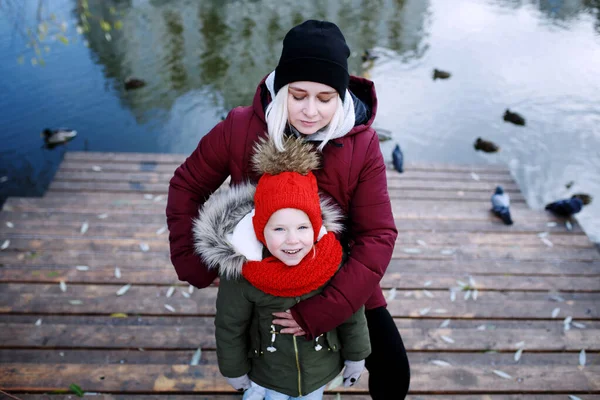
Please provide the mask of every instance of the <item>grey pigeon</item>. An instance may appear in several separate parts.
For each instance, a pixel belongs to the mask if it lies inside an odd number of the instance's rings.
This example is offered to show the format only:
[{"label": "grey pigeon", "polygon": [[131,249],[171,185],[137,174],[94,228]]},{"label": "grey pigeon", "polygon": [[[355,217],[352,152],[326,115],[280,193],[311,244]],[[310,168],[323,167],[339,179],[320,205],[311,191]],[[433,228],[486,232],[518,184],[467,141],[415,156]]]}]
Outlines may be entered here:
[{"label": "grey pigeon", "polygon": [[564,217],[569,217],[574,214],[580,212],[584,204],[580,198],[572,196],[571,198],[558,200],[550,203],[545,206],[545,209],[550,211],[556,215]]},{"label": "grey pigeon", "polygon": [[501,186],[497,186],[494,193],[491,197],[492,208],[492,212],[497,216],[501,218],[505,225],[512,225],[513,223],[510,212],[510,199],[508,193],[505,193]]}]

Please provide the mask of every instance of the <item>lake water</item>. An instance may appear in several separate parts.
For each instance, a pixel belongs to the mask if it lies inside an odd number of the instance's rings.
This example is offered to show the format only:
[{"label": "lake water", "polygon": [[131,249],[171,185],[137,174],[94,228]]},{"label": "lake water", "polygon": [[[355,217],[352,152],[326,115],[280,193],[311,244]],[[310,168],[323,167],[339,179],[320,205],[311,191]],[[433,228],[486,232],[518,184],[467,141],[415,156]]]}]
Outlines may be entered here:
[{"label": "lake water", "polygon": [[[576,218],[593,241],[600,241],[600,0],[351,0],[298,2],[290,0],[219,1],[97,0],[2,0],[0,8],[0,203],[8,196],[39,196],[44,193],[66,151],[190,153],[204,134],[233,106],[249,104],[260,79],[276,66],[284,34],[295,24],[309,18],[332,20],[340,26],[353,52],[350,61],[351,73],[368,75],[375,83],[380,104],[375,126],[392,132],[393,140],[381,144],[388,160],[393,145],[400,142],[407,160],[486,165],[491,164],[508,165],[531,207],[539,210],[548,202],[582,191],[595,198]],[[78,136],[67,145],[46,150],[39,134],[45,127],[69,127],[77,130]],[[492,154],[476,152],[472,144],[478,136],[496,142],[502,151]],[[527,126],[516,126],[501,119],[506,107],[525,116]],[[135,91],[124,91],[123,80],[132,75],[145,79],[148,85]],[[371,66],[362,65],[360,57],[364,49],[372,49],[379,57]],[[434,67],[452,72],[451,79],[434,81],[431,76]]]}]

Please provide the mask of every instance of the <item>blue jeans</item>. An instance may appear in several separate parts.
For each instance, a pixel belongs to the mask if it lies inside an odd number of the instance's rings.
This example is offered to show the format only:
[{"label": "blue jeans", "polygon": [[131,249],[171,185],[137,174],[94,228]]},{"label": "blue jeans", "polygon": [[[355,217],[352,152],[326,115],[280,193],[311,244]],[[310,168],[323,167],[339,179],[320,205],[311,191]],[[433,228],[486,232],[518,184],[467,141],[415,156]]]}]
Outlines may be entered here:
[{"label": "blue jeans", "polygon": [[273,390],[267,389],[253,382],[250,384],[252,385],[250,389],[246,390],[243,396],[243,400],[312,400],[322,400],[325,386],[322,387],[304,396],[298,397],[291,397]]}]

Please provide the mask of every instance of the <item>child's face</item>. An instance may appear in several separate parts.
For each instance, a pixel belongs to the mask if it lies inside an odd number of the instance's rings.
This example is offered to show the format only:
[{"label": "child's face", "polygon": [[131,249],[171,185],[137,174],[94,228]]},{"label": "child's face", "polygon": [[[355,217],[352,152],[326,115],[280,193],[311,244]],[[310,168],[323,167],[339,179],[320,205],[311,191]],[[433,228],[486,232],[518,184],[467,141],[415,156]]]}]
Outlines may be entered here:
[{"label": "child's face", "polygon": [[279,210],[272,214],[265,227],[264,234],[267,248],[272,255],[280,260],[285,264],[289,266],[296,266],[313,247],[314,233],[313,228],[307,214],[299,209],[284,208]]},{"label": "child's face", "polygon": [[338,94],[335,89],[327,85],[319,83],[306,81],[290,82],[288,89],[288,118],[290,123],[301,133],[307,135],[313,134],[329,124],[337,108]]}]

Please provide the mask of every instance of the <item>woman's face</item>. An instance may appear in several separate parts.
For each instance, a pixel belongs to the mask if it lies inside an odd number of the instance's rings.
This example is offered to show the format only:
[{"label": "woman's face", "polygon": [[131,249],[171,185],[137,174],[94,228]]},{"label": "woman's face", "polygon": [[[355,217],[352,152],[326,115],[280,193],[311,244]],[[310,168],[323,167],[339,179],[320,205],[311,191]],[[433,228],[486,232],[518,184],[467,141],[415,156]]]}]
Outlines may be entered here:
[{"label": "woman's face", "polygon": [[327,85],[319,83],[306,81],[299,81],[288,84],[288,118],[290,123],[301,133],[307,135],[313,134],[329,124],[337,108],[338,96],[337,91],[333,88]]},{"label": "woman's face", "polygon": [[272,255],[288,266],[296,266],[308,253],[312,249],[314,237],[314,232],[308,215],[300,209],[283,208],[272,214],[265,227],[264,232],[265,240],[267,248]]}]

